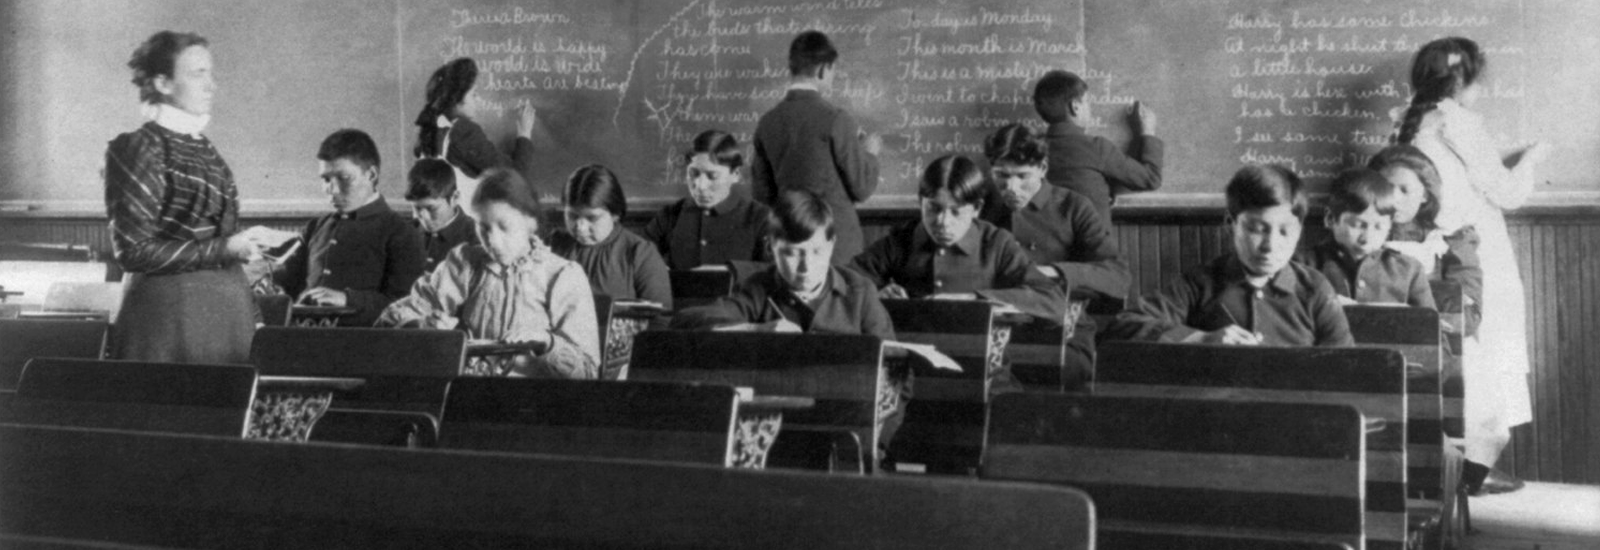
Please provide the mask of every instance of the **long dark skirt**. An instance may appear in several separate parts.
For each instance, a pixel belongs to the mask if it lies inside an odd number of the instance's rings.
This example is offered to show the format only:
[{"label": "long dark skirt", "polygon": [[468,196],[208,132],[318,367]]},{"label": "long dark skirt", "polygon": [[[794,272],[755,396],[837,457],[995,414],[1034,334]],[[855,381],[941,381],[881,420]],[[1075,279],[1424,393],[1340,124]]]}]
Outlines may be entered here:
[{"label": "long dark skirt", "polygon": [[236,265],[228,268],[167,275],[128,274],[124,278],[124,292],[121,310],[112,331],[111,358],[163,362],[218,364],[247,364],[257,316],[256,306],[241,268]]}]

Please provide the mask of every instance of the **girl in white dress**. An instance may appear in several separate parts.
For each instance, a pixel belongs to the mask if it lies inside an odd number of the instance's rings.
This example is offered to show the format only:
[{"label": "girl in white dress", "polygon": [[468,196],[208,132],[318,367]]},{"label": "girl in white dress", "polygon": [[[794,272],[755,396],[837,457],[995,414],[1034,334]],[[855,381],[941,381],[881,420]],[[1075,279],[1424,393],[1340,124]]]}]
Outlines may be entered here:
[{"label": "girl in white dress", "polygon": [[1503,157],[1478,114],[1469,110],[1481,93],[1486,60],[1479,46],[1467,38],[1451,37],[1433,41],[1420,48],[1412,64],[1411,81],[1415,95],[1400,127],[1398,142],[1413,144],[1432,160],[1440,176],[1440,210],[1435,221],[1439,231],[1449,235],[1466,226],[1474,227],[1480,239],[1478,251],[1483,271],[1482,321],[1476,336],[1464,342],[1465,400],[1465,464],[1463,481],[1473,493],[1516,490],[1522,483],[1498,470],[1487,488],[1483,483],[1510,437],[1510,427],[1532,421],[1528,381],[1529,364],[1526,331],[1526,305],[1516,257],[1502,211],[1523,206],[1532,191],[1535,166],[1549,153],[1543,143],[1526,146]]}]

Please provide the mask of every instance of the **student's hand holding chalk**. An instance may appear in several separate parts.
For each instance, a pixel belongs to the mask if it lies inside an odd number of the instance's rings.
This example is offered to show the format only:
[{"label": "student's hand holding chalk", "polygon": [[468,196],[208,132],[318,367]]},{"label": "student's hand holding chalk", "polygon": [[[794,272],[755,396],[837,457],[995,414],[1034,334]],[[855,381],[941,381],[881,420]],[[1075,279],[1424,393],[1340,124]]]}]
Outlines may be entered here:
[{"label": "student's hand holding chalk", "polygon": [[858,131],[858,136],[862,143],[864,149],[870,154],[876,156],[880,154],[883,146],[881,134],[873,133],[866,133],[864,130]]},{"label": "student's hand holding chalk", "polygon": [[296,302],[304,304],[322,306],[343,307],[348,304],[348,298],[345,292],[325,287],[320,286],[304,291]]},{"label": "student's hand holding chalk", "polygon": [[520,118],[518,122],[518,135],[532,139],[533,135],[533,130],[537,121],[536,109],[530,104],[523,105]]},{"label": "student's hand holding chalk", "polygon": [[1128,120],[1130,125],[1135,131],[1141,135],[1150,136],[1154,135],[1158,120],[1157,115],[1142,104],[1142,102],[1136,100],[1128,109]]}]

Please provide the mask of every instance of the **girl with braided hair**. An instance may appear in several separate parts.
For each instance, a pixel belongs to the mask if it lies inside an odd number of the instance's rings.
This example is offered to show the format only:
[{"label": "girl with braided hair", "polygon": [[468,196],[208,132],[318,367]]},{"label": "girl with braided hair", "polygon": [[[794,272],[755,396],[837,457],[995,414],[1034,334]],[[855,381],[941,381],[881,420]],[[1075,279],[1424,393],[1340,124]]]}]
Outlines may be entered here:
[{"label": "girl with braided hair", "polygon": [[458,189],[463,197],[471,197],[483,172],[498,167],[514,170],[528,182],[532,183],[532,134],[536,120],[536,111],[531,105],[523,107],[509,155],[497,147],[471,115],[481,107],[474,89],[479,72],[476,62],[469,58],[457,58],[436,69],[428,80],[425,96],[426,103],[414,122],[418,129],[418,139],[412,153],[418,158],[436,158],[444,160],[457,170]]},{"label": "girl with braided hair", "polygon": [[1414,96],[1398,131],[1397,142],[1414,145],[1431,159],[1439,174],[1439,210],[1433,221],[1442,234],[1454,234],[1464,227],[1473,227],[1479,237],[1478,254],[1482,269],[1481,323],[1476,334],[1465,341],[1465,464],[1462,480],[1473,494],[1513,491],[1521,487],[1521,481],[1492,467],[1510,438],[1510,427],[1532,421],[1527,375],[1529,368],[1526,328],[1526,305],[1515,253],[1502,211],[1521,207],[1531,194],[1535,168],[1549,153],[1543,142],[1522,147],[1503,157],[1490,135],[1481,116],[1471,109],[1482,92],[1487,60],[1478,45],[1468,38],[1448,37],[1429,42],[1418,51],[1412,63],[1411,78]]}]

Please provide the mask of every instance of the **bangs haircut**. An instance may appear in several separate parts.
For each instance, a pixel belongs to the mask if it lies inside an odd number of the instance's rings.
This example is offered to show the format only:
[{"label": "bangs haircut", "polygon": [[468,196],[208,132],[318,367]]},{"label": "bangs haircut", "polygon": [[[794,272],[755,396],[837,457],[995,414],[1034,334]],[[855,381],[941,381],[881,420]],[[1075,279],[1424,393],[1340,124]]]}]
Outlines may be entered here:
[{"label": "bangs haircut", "polygon": [[977,163],[962,155],[947,155],[932,162],[923,173],[918,191],[918,197],[933,199],[941,190],[948,191],[955,200],[962,204],[981,204],[988,194],[988,179]]},{"label": "bangs haircut", "polygon": [[824,33],[814,30],[808,30],[797,35],[791,43],[788,58],[791,75],[817,77],[821,67],[834,64],[838,57],[838,53],[831,41]]},{"label": "bangs haircut", "polygon": [[1048,147],[1044,141],[1025,125],[1019,124],[1012,124],[1001,128],[987,137],[984,146],[985,155],[991,167],[1001,164],[1010,164],[1022,166],[1044,166],[1048,157]]},{"label": "bangs haircut", "polygon": [[1333,180],[1330,187],[1327,207],[1329,215],[1336,217],[1348,213],[1360,214],[1375,206],[1382,216],[1392,216],[1396,209],[1397,187],[1378,172],[1367,168],[1355,168],[1343,171]]},{"label": "bangs haircut", "polygon": [[408,172],[408,188],[404,199],[410,201],[415,201],[433,198],[449,199],[457,190],[455,171],[453,167],[442,159],[419,159]]},{"label": "bangs haircut", "polygon": [[718,130],[706,130],[694,138],[690,152],[684,155],[685,165],[692,161],[693,157],[698,154],[706,154],[716,163],[726,167],[733,171],[740,169],[744,163],[744,155],[737,140],[729,133]]},{"label": "bangs haircut", "polygon": [[1087,83],[1075,73],[1061,70],[1047,72],[1036,84],[1033,97],[1035,109],[1046,122],[1054,124],[1066,121],[1072,114],[1072,103],[1085,95],[1088,89]]},{"label": "bangs haircut", "polygon": [[835,239],[834,218],[830,207],[812,192],[795,190],[782,193],[769,214],[765,234],[770,242],[783,241],[793,243],[803,242],[811,239],[820,231],[824,232],[825,238],[829,240]]},{"label": "bangs haircut", "polygon": [[624,217],[628,208],[622,186],[613,172],[601,165],[588,165],[578,169],[569,177],[563,195],[563,202],[566,207],[573,210],[582,209],[601,208],[619,218]]},{"label": "bangs haircut", "polygon": [[1237,218],[1242,212],[1288,205],[1295,217],[1303,219],[1307,211],[1307,200],[1301,179],[1291,170],[1280,165],[1250,165],[1242,168],[1231,178],[1226,188],[1226,198],[1229,217]]},{"label": "bangs haircut", "polygon": [[477,190],[472,199],[472,206],[477,207],[496,202],[505,203],[526,215],[539,221],[540,228],[544,227],[543,209],[531,186],[516,172],[502,168],[492,168],[484,172]]},{"label": "bangs haircut", "polygon": [[331,134],[321,143],[316,158],[321,161],[332,162],[341,159],[346,159],[363,168],[379,169],[381,165],[381,158],[376,144],[368,134],[360,130],[347,128],[338,130]]}]

